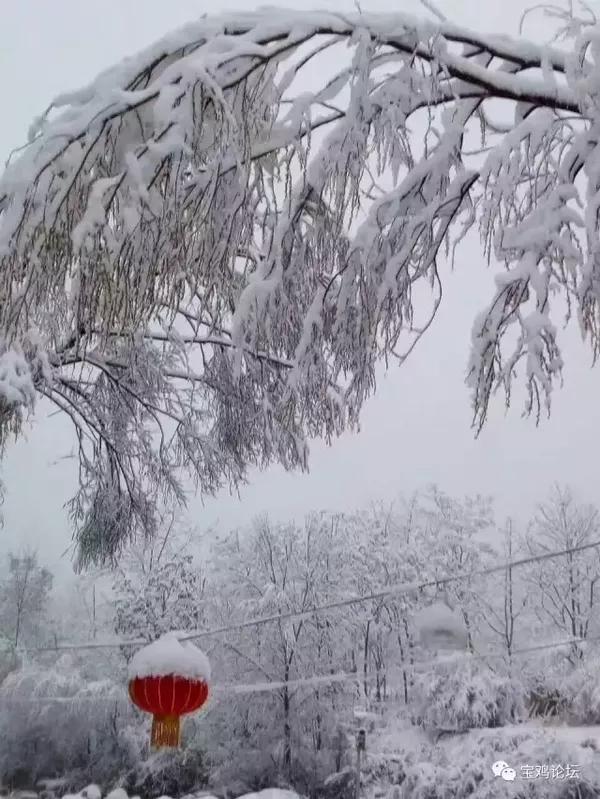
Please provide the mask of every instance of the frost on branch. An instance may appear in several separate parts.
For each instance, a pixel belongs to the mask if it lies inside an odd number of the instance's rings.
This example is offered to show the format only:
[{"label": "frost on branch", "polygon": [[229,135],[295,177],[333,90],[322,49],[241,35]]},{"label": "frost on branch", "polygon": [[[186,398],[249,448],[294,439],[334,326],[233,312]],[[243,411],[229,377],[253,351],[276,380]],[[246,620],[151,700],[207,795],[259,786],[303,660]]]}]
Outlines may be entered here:
[{"label": "frost on branch", "polygon": [[46,354],[41,347],[37,337],[29,332],[24,334],[21,339],[10,347],[0,345],[0,449],[5,445],[9,433],[19,434],[24,411],[32,410],[36,396],[35,381],[40,378],[49,378],[51,374]]},{"label": "frost on branch", "polygon": [[103,73],[86,88],[58,97],[31,128],[29,144],[0,180],[0,333],[8,349],[21,347],[27,331],[35,330],[50,368],[33,374],[33,387],[73,420],[80,449],[80,489],[71,506],[82,560],[114,558],[129,537],[155,531],[157,501],[185,501],[180,478],[187,471],[203,493],[243,481],[249,466],[279,461],[289,468],[307,465],[307,441],[312,435],[329,438],[358,423],[361,406],[374,387],[377,361],[403,360],[430,325],[443,295],[439,261],[474,225],[480,228],[484,254],[504,264],[493,299],[474,324],[469,376],[476,427],[483,425],[492,392],[503,388],[508,402],[515,376],[522,371],[528,391],[527,410],[539,414],[562,370],[557,331],[566,311],[575,313],[596,354],[599,350],[597,213],[600,182],[598,28],[568,18],[561,48],[474,33],[443,21],[424,22],[403,14],[338,14],[271,9],[199,20]]}]

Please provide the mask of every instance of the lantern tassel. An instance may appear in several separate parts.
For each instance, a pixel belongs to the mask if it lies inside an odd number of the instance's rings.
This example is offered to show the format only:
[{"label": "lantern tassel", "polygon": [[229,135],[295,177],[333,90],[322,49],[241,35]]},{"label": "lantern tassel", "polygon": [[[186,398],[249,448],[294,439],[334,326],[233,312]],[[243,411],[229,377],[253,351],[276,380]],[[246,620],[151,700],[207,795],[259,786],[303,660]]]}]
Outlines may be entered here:
[{"label": "lantern tassel", "polygon": [[153,716],[151,739],[151,746],[155,749],[170,747],[176,748],[180,746],[180,717],[176,715],[161,715],[157,714]]}]

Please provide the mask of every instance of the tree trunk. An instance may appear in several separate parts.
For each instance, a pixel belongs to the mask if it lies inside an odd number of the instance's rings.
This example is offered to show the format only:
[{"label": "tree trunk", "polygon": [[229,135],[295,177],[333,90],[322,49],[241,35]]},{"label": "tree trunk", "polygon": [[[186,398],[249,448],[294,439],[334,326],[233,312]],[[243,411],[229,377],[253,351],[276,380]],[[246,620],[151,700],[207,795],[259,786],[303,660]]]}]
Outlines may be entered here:
[{"label": "tree trunk", "polygon": [[404,700],[405,704],[408,704],[408,677],[405,662],[405,653],[401,634],[402,633],[398,632],[397,637],[401,657],[402,667],[402,676],[403,686]]},{"label": "tree trunk", "polygon": [[364,641],[363,660],[363,687],[364,695],[367,700],[369,695],[368,686],[368,657],[369,647],[370,625],[370,619],[366,626]]},{"label": "tree trunk", "polygon": [[286,684],[283,690],[283,702],[284,724],[283,730],[284,736],[283,764],[285,775],[289,778],[291,774],[292,751],[291,740],[290,705],[290,696],[287,684],[289,677],[289,664],[286,663],[284,680]]},{"label": "tree trunk", "polygon": [[471,625],[470,618],[467,612],[463,610],[462,614],[464,620],[467,637],[467,648],[471,655],[474,651],[472,636]]}]

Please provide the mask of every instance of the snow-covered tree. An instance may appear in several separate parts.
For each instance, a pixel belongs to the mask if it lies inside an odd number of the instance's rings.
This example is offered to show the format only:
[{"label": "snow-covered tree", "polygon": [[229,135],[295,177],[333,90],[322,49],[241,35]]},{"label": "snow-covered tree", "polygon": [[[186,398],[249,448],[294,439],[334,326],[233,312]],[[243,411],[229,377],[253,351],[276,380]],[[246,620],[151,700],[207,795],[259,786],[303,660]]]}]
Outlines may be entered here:
[{"label": "snow-covered tree", "polygon": [[0,584],[0,629],[4,635],[11,640],[12,645],[16,648],[24,637],[31,639],[40,633],[53,581],[53,577],[50,571],[44,567],[39,566],[36,552],[24,552],[20,554],[9,554],[6,571]]},{"label": "snow-covered tree", "polygon": [[[493,527],[493,513],[490,499],[478,495],[461,499],[452,498],[434,485],[423,495],[421,511],[429,531],[430,550],[428,561],[430,573],[440,577],[456,574],[467,575],[471,572],[481,570],[486,564],[493,552],[482,535]],[[475,576],[444,585],[442,592],[448,604],[456,608],[463,617],[469,650],[473,650],[473,633],[481,615],[481,606],[479,596],[483,581]]]},{"label": "snow-covered tree", "polygon": [[[549,625],[565,638],[585,639],[590,635],[597,635],[599,628],[597,618],[600,599],[600,555],[597,549],[591,548],[580,552],[570,552],[563,557],[534,564],[530,567],[529,578],[537,590],[535,595],[536,601],[534,608],[545,629]],[[527,537],[527,545],[531,554],[543,554],[550,551],[568,550],[593,543],[600,539],[600,519],[597,508],[591,505],[578,503],[569,489],[555,486],[546,502],[540,504],[537,514],[530,526]],[[576,643],[571,651],[576,662],[583,654],[583,650]]]},{"label": "snow-covered tree", "polygon": [[[422,581],[433,575],[430,565],[434,543],[431,538],[429,528],[424,524],[420,497],[416,494],[406,502],[400,501],[390,506],[376,505],[367,510],[345,516],[343,523],[348,531],[351,550],[351,583],[355,594],[369,594],[385,588]],[[412,621],[415,611],[423,603],[423,597],[414,592],[381,597],[369,603],[361,603],[348,609],[355,632],[355,658],[362,677],[362,692],[365,699],[379,701],[386,696],[389,669],[393,674],[390,688],[394,685],[400,666],[403,700],[408,703],[414,657],[415,637]]]},{"label": "snow-covered tree", "polygon": [[[297,748],[306,746],[305,755],[314,757],[323,751],[335,733],[330,720],[339,698],[337,685],[294,686],[293,682],[350,668],[348,629],[343,615],[312,614],[311,610],[341,596],[344,590],[346,552],[343,524],[329,514],[313,514],[306,518],[303,525],[274,523],[265,517],[256,520],[249,530],[237,531],[216,543],[213,557],[214,617],[220,624],[232,625],[250,618],[285,615],[267,624],[229,632],[226,639],[215,644],[212,659],[220,673],[237,682],[278,683],[276,690],[251,700],[243,696],[238,707],[232,697],[227,704],[231,714],[229,733],[242,744],[242,749],[250,747],[263,753],[259,761],[267,770],[269,758],[287,778],[300,765]],[[305,617],[285,619],[287,613],[308,613]]]},{"label": "snow-covered tree", "polygon": [[[490,550],[480,538],[492,522],[490,501],[478,496],[457,500],[433,487],[426,491],[389,506],[381,505],[344,517],[343,523],[349,531],[351,546],[351,581],[355,594],[379,593],[384,588],[435,580],[455,573],[468,573],[485,565]],[[473,635],[481,610],[481,584],[474,578],[447,585],[440,591],[433,585],[428,589],[381,596],[371,602],[358,604],[348,610],[355,627],[355,659],[362,676],[363,694],[368,701],[385,699],[389,683],[408,703],[414,676],[414,662],[424,654],[415,651],[420,645],[414,623],[416,614],[431,603],[441,599],[454,608],[464,627],[469,647],[473,648]]]},{"label": "snow-covered tree", "polygon": [[[478,595],[482,606],[482,618],[486,627],[505,650],[509,670],[512,664],[512,653],[516,646],[519,632],[524,622],[523,618],[527,603],[527,583],[515,573],[515,568],[511,565],[497,575],[491,575],[488,584],[494,586],[494,590],[480,591]],[[504,529],[504,538],[501,556],[508,565],[520,554],[516,545],[512,519],[508,519]]]},{"label": "snow-covered tree", "polygon": [[521,375],[527,388],[526,410],[538,416],[561,377],[562,361],[557,329],[566,306],[599,353],[597,191],[600,175],[597,148],[599,66],[596,19],[557,14],[563,40],[553,46],[472,31],[436,17],[426,20],[397,12],[382,14],[269,10],[201,18],[108,70],[82,89],[58,96],[31,127],[28,144],[10,163],[0,181],[0,390],[3,434],[19,425],[25,409],[41,394],[72,420],[79,445],[81,486],[71,505],[82,561],[114,557],[129,538],[157,530],[155,503],[184,500],[180,469],[190,473],[204,493],[244,479],[249,466],[277,460],[287,467],[307,466],[309,436],[331,437],[357,424],[363,401],[374,390],[377,363],[404,359],[429,326],[442,300],[442,259],[471,227],[479,226],[485,260],[494,256],[502,265],[491,300],[474,322],[469,373],[475,427],[484,424],[492,392],[501,389],[509,402],[515,377]]},{"label": "snow-covered tree", "polygon": [[172,630],[197,629],[205,622],[205,600],[206,576],[203,569],[189,548],[189,539],[170,525],[165,532],[144,549],[134,547],[124,559],[123,567],[118,569],[113,586],[114,627],[116,633],[127,638],[144,638],[151,641]]}]

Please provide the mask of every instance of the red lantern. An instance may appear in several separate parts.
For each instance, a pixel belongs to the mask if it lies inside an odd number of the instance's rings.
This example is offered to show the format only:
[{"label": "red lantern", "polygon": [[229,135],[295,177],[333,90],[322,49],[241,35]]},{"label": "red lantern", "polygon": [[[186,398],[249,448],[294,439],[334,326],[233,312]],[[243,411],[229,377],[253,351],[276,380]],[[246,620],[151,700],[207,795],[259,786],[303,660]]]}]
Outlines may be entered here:
[{"label": "red lantern", "polygon": [[183,644],[171,633],[136,653],[130,665],[129,694],[132,702],[142,710],[153,714],[151,745],[155,748],[180,746],[180,716],[197,711],[207,702],[209,691],[208,686],[209,672],[208,661],[202,652],[187,642]]}]

